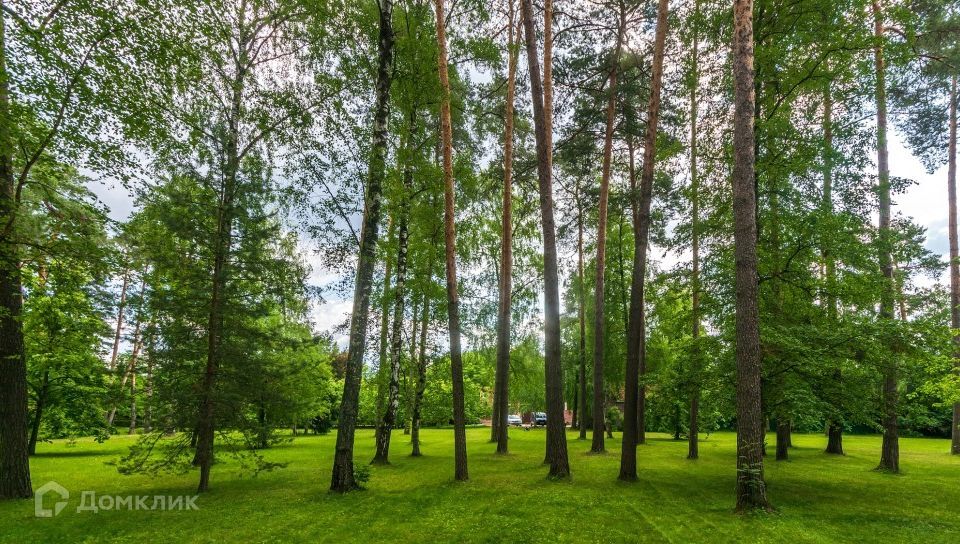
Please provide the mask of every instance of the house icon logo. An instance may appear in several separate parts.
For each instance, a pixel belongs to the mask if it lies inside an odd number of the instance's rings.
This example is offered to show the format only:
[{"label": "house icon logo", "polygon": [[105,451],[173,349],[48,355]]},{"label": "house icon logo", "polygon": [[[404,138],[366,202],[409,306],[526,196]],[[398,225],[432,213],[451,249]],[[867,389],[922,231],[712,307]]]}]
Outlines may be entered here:
[{"label": "house icon logo", "polygon": [[[53,480],[45,484],[36,490],[35,495],[35,516],[45,518],[53,517],[59,514],[66,506],[70,495],[68,490]],[[44,507],[43,499],[46,494],[52,494],[59,495],[59,499],[55,502],[52,510]]]}]

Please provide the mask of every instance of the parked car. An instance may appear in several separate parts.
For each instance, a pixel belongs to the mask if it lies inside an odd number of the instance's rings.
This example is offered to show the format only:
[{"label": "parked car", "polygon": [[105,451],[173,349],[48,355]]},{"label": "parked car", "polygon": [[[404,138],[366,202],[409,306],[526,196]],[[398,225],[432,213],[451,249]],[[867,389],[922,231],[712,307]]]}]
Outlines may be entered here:
[{"label": "parked car", "polygon": [[507,424],[511,426],[516,426],[518,427],[522,425],[522,419],[520,415],[511,414],[507,416]]},{"label": "parked car", "polygon": [[545,412],[535,412],[533,415],[533,422],[535,426],[545,426],[547,422],[547,416]]}]

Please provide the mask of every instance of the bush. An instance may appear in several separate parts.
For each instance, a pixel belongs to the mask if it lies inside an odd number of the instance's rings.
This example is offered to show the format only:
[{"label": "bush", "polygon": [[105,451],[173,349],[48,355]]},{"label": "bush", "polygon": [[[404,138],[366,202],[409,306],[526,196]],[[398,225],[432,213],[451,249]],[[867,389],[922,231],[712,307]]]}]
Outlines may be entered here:
[{"label": "bush", "polygon": [[358,489],[364,489],[366,488],[365,484],[369,481],[371,471],[369,465],[365,464],[354,464],[354,479]]},{"label": "bush", "polygon": [[612,406],[607,409],[606,417],[607,423],[610,426],[611,430],[618,431],[622,431],[623,427],[623,414],[619,408],[615,406]]}]

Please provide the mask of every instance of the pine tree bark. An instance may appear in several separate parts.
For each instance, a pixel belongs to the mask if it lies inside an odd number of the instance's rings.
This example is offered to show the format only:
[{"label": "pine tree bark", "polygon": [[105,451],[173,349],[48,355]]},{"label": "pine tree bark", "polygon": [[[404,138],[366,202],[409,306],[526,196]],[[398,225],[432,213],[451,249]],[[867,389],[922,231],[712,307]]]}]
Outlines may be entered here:
[{"label": "pine tree bark", "polygon": [[136,382],[137,376],[135,368],[131,375],[131,379],[130,381],[131,385],[130,389],[131,399],[130,420],[128,434],[133,435],[136,431],[137,415]]},{"label": "pine tree bark", "polygon": [[758,293],[756,198],[754,181],[755,169],[755,149],[754,116],[755,106],[754,67],[753,0],[734,0],[733,41],[732,52],[734,87],[734,149],[733,190],[735,281],[737,382],[736,387],[737,441],[737,463],[736,508],[739,512],[771,508],[767,499],[763,471],[764,422],[761,401],[761,364]]},{"label": "pine tree bark", "polygon": [[447,286],[448,322],[451,366],[452,374],[455,464],[455,480],[464,481],[468,479],[467,453],[466,448],[463,367],[461,350],[459,304],[456,262],[455,206],[455,192],[453,175],[452,152],[453,148],[450,103],[450,87],[448,73],[448,62],[445,20],[444,0],[435,0],[437,40],[439,49],[438,68],[442,92],[440,112],[445,202],[444,214],[445,236],[445,262]]},{"label": "pine tree bark", "polygon": [[[645,262],[646,256],[646,249],[639,249],[639,241],[647,239],[640,232],[641,218],[641,210],[644,206],[640,201],[644,197],[638,186],[635,171],[635,145],[631,136],[628,140],[629,170],[629,179],[631,195],[631,208],[634,236],[634,255],[633,270],[639,270],[637,258],[639,250]],[[639,385],[637,389],[636,416],[636,441],[638,445],[645,443],[645,385]],[[643,279],[638,287],[639,303],[639,321],[640,325],[645,325],[645,311],[643,297]],[[624,320],[626,326],[628,349],[629,351],[630,317],[633,307],[628,307]],[[645,374],[645,358],[641,358],[638,364],[637,371],[641,377]],[[645,331],[641,331],[639,352],[645,353]],[[630,296],[632,305],[633,290],[635,278],[631,272],[631,285]],[[651,192],[646,198],[647,203],[652,199],[652,187]],[[649,218],[649,204],[646,208]]]},{"label": "pine tree bark", "polygon": [[145,395],[144,418],[144,431],[148,433],[152,432],[152,408],[153,386],[153,358],[148,354],[152,351],[152,347],[148,351],[146,370],[146,381],[144,389]]},{"label": "pine tree bark", "polygon": [[374,268],[376,263],[376,249],[382,202],[382,187],[385,175],[391,78],[392,73],[394,37],[392,22],[393,0],[378,0],[379,15],[378,62],[373,138],[367,184],[356,279],[348,354],[330,490],[337,492],[347,492],[358,488],[354,475],[353,456],[354,440],[369,312],[370,298]]},{"label": "pine tree bark", "polygon": [[631,280],[631,294],[625,384],[625,411],[619,479],[625,481],[637,480],[636,448],[644,420],[640,417],[644,412],[644,387],[639,387],[639,376],[645,369],[645,343],[644,284],[646,270],[653,180],[655,171],[656,143],[660,105],[665,44],[667,30],[669,4],[668,0],[659,0],[658,6],[647,120],[645,136],[639,200],[636,204],[635,244],[634,267]]},{"label": "pine tree bark", "polygon": [[117,317],[111,356],[109,364],[109,371],[115,370],[121,341],[125,309],[126,307],[126,298],[129,281],[130,271],[128,267],[124,272],[117,310]]},{"label": "pine tree bark", "polygon": [[[828,78],[824,88],[824,106],[823,129],[824,146],[823,201],[824,211],[829,214],[834,213],[834,208],[832,196],[833,182],[833,108],[831,84]],[[828,317],[834,323],[838,318],[838,308],[835,294],[836,284],[836,263],[831,250],[823,247],[824,270],[827,288],[826,300]],[[834,407],[835,413],[828,422],[827,434],[828,438],[825,453],[843,455],[842,440],[843,424],[838,406]],[[833,372],[833,380],[837,387],[841,387],[842,379],[842,373],[839,367]]]},{"label": "pine tree bark", "polygon": [[[547,112],[544,85],[550,71],[546,69],[542,80],[538,56],[532,4],[532,0],[521,0],[523,25],[524,29],[533,108],[537,157],[537,166],[543,236],[544,268],[544,337],[547,420],[547,459],[550,464],[549,477],[557,479],[569,478],[570,471],[563,417],[563,379],[561,362],[559,277],[558,272],[552,179],[552,147],[549,133],[550,123]],[[546,62],[551,60],[551,32],[545,32],[544,58]],[[552,2],[545,0],[545,17],[548,22],[551,18]]]},{"label": "pine tree bark", "polygon": [[612,156],[613,137],[615,122],[617,94],[617,80],[625,21],[625,8],[621,2],[620,17],[614,51],[610,60],[607,107],[602,164],[599,202],[595,283],[594,348],[593,359],[593,428],[591,453],[603,453],[605,449],[604,434],[605,426],[605,409],[606,393],[604,384],[605,306],[606,234],[607,229],[609,190]]},{"label": "pine tree bark", "polygon": [[[877,114],[877,155],[879,186],[879,225],[880,253],[879,257],[881,272],[885,279],[880,302],[880,319],[892,321],[894,317],[895,305],[893,259],[892,261],[891,198],[887,135],[886,70],[883,49],[883,15],[878,2],[874,0],[872,6],[874,21],[874,35],[875,93]],[[882,388],[882,422],[884,430],[880,463],[878,469],[895,473],[899,471],[898,418],[897,414],[898,394],[897,364],[893,353],[888,353],[882,364],[883,383]]]},{"label": "pine tree bark", "polygon": [[[0,59],[0,221],[7,225],[0,240],[0,329],[0,414],[0,499],[29,498],[33,495],[30,474],[27,431],[28,409],[27,377],[21,316],[22,312],[22,291],[20,265],[20,249],[12,234],[18,205],[13,168],[13,135],[18,130],[11,115],[9,100],[10,74],[7,69],[6,52],[5,16],[0,18]],[[0,8],[4,8],[4,1],[0,0]]]},{"label": "pine tree bark", "polygon": [[509,0],[508,35],[508,70],[505,112],[504,147],[504,168],[501,231],[501,258],[499,278],[499,299],[497,328],[496,369],[493,425],[498,454],[508,454],[508,426],[506,420],[509,410],[509,378],[511,334],[512,282],[512,178],[515,86],[518,49],[515,42],[514,9],[513,0]]},{"label": "pine tree bark", "polygon": [[570,429],[575,430],[579,428],[578,420],[579,414],[579,404],[578,402],[579,398],[578,394],[579,382],[574,383],[573,392],[572,407],[571,424]]},{"label": "pine tree bark", "polygon": [[578,352],[579,368],[578,378],[579,384],[579,396],[581,406],[579,416],[579,440],[586,440],[587,432],[587,396],[586,373],[586,329],[585,306],[586,290],[584,272],[584,222],[583,218],[584,212],[581,200],[580,188],[578,183],[576,198],[578,210],[577,222],[578,226],[578,243],[577,247],[578,257],[578,311],[579,333],[579,348]]},{"label": "pine tree bark", "polygon": [[[951,327],[955,330],[960,329],[960,253],[958,247],[957,196],[956,184],[957,170],[957,107],[958,95],[957,91],[958,77],[953,75],[950,94],[950,118],[948,154],[948,184],[949,218],[950,269],[951,283]],[[951,453],[955,455],[960,455],[960,402],[956,402],[953,406]],[[956,368],[960,372],[960,335],[955,335],[953,339],[954,343],[954,356]]]},{"label": "pine tree bark", "polygon": [[[124,390],[129,379],[134,375],[137,362],[142,345],[142,339],[141,332],[143,328],[143,298],[146,286],[145,277],[141,280],[140,293],[141,299],[140,308],[137,309],[133,338],[133,347],[130,358],[122,376],[118,392],[122,396]],[[115,417],[117,409],[115,402],[105,417],[108,426],[112,427]]]},{"label": "pine tree bark", "polygon": [[692,378],[690,394],[688,439],[688,453],[687,458],[693,460],[699,458],[699,406],[701,394],[700,375],[702,371],[701,352],[699,342],[701,324],[700,303],[700,183],[698,166],[698,104],[699,72],[699,32],[700,0],[694,1],[692,52],[692,85],[690,99],[690,150],[689,154],[691,178],[691,245],[692,259],[691,282],[692,350],[691,373]]},{"label": "pine tree bark", "polygon": [[[545,299],[553,299],[552,304],[555,309],[556,317],[546,317],[547,321],[554,321],[555,325],[545,325],[546,336],[552,336],[546,329],[555,327],[555,340],[547,342],[556,343],[548,351],[556,351],[555,355],[547,354],[545,358],[545,393],[548,421],[546,431],[547,439],[544,462],[551,465],[550,476],[556,478],[564,478],[569,476],[565,431],[563,421],[565,404],[563,398],[563,375],[560,357],[559,292],[559,278],[556,279],[556,295],[549,293],[554,287],[545,287]],[[544,265],[546,282],[550,274],[558,275],[556,263],[556,255],[555,224],[553,219],[552,188],[553,146],[553,82],[552,78],[553,54],[553,0],[544,0],[543,6],[544,28],[543,71],[542,87],[543,91],[543,139],[547,152],[544,156],[546,170],[550,175],[550,185],[549,200],[551,243],[544,237],[544,254],[552,253],[552,271],[549,275],[547,271],[548,265]],[[543,190],[541,186],[541,207],[543,211]],[[547,227],[544,214],[544,233]]]}]

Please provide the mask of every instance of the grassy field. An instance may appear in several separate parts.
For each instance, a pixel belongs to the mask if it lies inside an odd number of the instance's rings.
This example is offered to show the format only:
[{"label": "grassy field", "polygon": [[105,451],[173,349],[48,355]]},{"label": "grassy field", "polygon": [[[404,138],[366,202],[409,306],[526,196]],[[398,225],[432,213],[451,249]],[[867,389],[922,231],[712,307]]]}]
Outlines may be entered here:
[{"label": "grassy field", "polygon": [[[452,482],[452,431],[425,430],[423,442],[425,458],[409,458],[408,437],[395,433],[393,466],[372,468],[368,490],[341,496],[327,493],[335,435],[298,437],[269,451],[266,458],[290,465],[254,478],[239,476],[237,467],[226,462],[214,466],[211,492],[197,499],[197,511],[126,511],[76,512],[82,490],[94,490],[99,495],[193,495],[197,474],[157,476],[120,476],[112,464],[132,441],[118,436],[101,445],[91,442],[42,444],[32,464],[35,488],[54,479],[72,492],[67,507],[56,518],[35,519],[33,501],[0,503],[0,541],[14,543],[49,542],[399,542],[785,542],[920,542],[924,544],[960,542],[960,458],[949,456],[947,440],[902,439],[902,476],[874,472],[880,443],[879,437],[845,436],[846,457],[823,455],[824,438],[816,435],[795,435],[791,461],[766,463],[769,493],[779,512],[741,517],[733,514],[734,434],[717,433],[702,443],[700,461],[686,461],[686,444],[656,434],[639,451],[640,481],[633,484],[618,483],[619,438],[608,440],[609,454],[588,455],[589,444],[570,434],[572,482],[547,482],[543,456],[543,431],[512,431],[511,456],[494,456],[487,428],[469,430],[470,482]],[[358,460],[367,461],[373,454],[373,430],[358,432]]]}]

